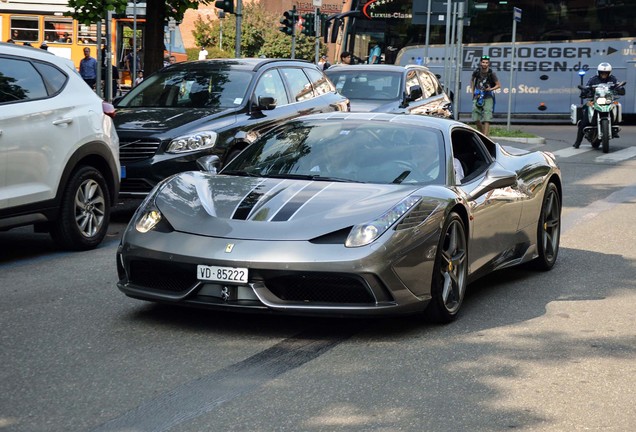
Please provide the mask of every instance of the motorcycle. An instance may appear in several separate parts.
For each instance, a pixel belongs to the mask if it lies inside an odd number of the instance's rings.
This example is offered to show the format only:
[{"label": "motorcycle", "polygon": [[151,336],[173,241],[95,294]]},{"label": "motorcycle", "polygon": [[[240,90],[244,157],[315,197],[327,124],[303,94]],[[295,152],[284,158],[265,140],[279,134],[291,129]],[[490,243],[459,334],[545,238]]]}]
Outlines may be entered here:
[{"label": "motorcycle", "polygon": [[620,128],[617,124],[622,122],[622,107],[618,101],[617,89],[624,86],[627,83],[623,81],[619,83],[603,83],[590,86],[579,85],[578,87],[581,91],[581,98],[587,98],[591,99],[584,105],[588,109],[581,109],[574,105],[571,106],[571,116],[573,124],[577,124],[583,115],[587,115],[588,125],[584,127],[583,131],[585,139],[591,143],[592,147],[597,148],[602,145],[602,149],[603,153],[609,153],[609,140],[618,136]]}]

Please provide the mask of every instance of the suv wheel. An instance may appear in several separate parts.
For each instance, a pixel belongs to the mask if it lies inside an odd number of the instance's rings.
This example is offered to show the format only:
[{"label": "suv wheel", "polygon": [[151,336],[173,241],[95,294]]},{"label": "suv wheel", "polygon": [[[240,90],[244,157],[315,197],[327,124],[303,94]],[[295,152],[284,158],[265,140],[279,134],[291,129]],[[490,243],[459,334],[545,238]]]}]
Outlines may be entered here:
[{"label": "suv wheel", "polygon": [[51,236],[62,248],[74,250],[86,250],[96,247],[103,239],[107,231],[110,212],[110,201],[108,187],[104,178],[98,170],[89,166],[83,166],[73,173],[62,195],[59,218],[51,226]]}]

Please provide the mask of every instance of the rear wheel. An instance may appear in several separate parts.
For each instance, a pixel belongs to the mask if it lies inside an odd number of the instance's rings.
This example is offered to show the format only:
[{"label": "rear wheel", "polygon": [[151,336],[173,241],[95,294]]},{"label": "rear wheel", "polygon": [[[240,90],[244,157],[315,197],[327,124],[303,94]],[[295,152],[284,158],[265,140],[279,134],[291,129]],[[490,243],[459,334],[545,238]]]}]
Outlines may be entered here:
[{"label": "rear wheel", "polygon": [[92,167],[84,166],[73,173],[63,193],[58,220],[51,224],[51,236],[62,248],[74,250],[86,250],[96,247],[103,239],[107,231],[110,213],[110,199],[108,187],[104,178],[98,170]]},{"label": "rear wheel", "polygon": [[560,238],[561,206],[558,189],[554,183],[549,183],[546,189],[539,218],[537,232],[537,244],[538,256],[532,263],[535,268],[542,270],[550,270],[554,265],[556,261],[559,249]]},{"label": "rear wheel", "polygon": [[467,243],[464,223],[457,213],[452,212],[444,223],[440,240],[437,249],[431,285],[431,300],[425,312],[430,320],[439,323],[447,323],[453,321],[456,317],[462,304],[466,288],[467,278]]},{"label": "rear wheel", "polygon": [[599,121],[601,122],[600,124],[602,136],[601,140],[602,144],[602,149],[603,153],[608,153],[609,151],[609,144],[610,134],[609,121],[607,118],[603,118]]}]

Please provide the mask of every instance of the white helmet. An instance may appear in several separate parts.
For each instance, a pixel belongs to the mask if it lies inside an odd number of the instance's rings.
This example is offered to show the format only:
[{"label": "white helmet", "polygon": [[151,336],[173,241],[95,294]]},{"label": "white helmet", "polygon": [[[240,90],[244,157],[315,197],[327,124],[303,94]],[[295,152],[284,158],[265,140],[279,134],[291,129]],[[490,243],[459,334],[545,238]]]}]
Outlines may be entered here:
[{"label": "white helmet", "polygon": [[598,75],[600,76],[601,73],[606,73],[611,74],[612,70],[612,65],[606,62],[603,62],[598,65],[597,70]]}]

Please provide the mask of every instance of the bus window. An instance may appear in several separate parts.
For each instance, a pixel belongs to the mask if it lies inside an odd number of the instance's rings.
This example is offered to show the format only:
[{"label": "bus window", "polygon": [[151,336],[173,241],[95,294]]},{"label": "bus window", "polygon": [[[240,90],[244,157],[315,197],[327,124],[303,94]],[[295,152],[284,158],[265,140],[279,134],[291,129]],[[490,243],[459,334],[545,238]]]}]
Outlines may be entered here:
[{"label": "bus window", "polygon": [[73,23],[72,19],[65,19],[44,17],[44,39],[49,43],[72,43],[73,39]]},{"label": "bus window", "polygon": [[38,42],[40,38],[38,26],[38,17],[11,17],[11,29],[12,39],[17,42]]},{"label": "bus window", "polygon": [[[97,24],[84,25],[86,24],[78,24],[78,37],[77,44],[90,44],[95,45],[97,40]],[[106,28],[104,23],[102,21],[102,45],[106,45],[105,30]]]}]

